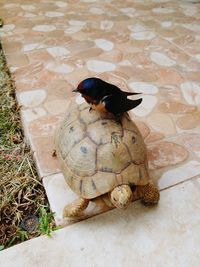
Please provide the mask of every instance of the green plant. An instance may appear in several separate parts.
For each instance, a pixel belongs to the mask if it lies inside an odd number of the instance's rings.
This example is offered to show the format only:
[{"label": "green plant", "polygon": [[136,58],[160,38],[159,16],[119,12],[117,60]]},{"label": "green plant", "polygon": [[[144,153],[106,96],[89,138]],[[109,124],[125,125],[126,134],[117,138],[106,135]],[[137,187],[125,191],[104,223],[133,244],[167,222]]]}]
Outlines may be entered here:
[{"label": "green plant", "polygon": [[40,213],[39,222],[40,224],[39,229],[41,233],[41,234],[45,234],[51,237],[52,230],[53,231],[59,229],[60,229],[60,227],[56,227],[54,224],[54,213],[52,212],[47,212],[47,210],[43,208],[40,208],[40,210],[39,215]]},{"label": "green plant", "polygon": [[28,233],[26,231],[22,230],[19,228],[18,227],[16,234],[15,232],[15,236],[13,236],[9,242],[8,241],[7,247],[9,247],[19,242],[22,242],[29,239]]}]

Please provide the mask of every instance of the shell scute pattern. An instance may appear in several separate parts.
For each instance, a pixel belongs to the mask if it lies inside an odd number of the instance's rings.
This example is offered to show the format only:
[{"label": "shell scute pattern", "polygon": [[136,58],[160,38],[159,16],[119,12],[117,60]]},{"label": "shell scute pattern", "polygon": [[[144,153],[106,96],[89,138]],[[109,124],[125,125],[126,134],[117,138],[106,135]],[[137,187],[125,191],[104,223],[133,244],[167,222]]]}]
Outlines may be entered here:
[{"label": "shell scute pattern", "polygon": [[[134,164],[130,164],[126,169],[122,171],[120,175],[121,175],[121,180],[122,184],[130,184],[141,185],[145,185],[147,181],[148,176],[148,172],[146,170],[144,165],[143,164],[139,165],[140,166]],[[134,176],[133,174],[134,172]]]},{"label": "shell scute pattern", "polygon": [[140,134],[140,133],[136,126],[127,114],[123,114],[125,115],[121,118],[121,122],[123,126],[123,129],[126,130],[132,131]]},{"label": "shell scute pattern", "polygon": [[72,122],[68,125],[66,124],[61,130],[60,128],[59,141],[60,139],[59,146],[59,150],[62,155],[62,158],[65,159],[68,153],[72,150],[74,146],[80,142],[84,137],[85,136],[86,128],[84,124],[80,123],[81,122],[77,120]]},{"label": "shell scute pattern", "polygon": [[[83,198],[90,199],[97,197],[110,191],[119,184],[142,185],[148,183],[148,173],[146,168],[147,164],[145,146],[141,135],[135,124],[129,118],[125,113],[120,122],[115,119],[112,114],[100,113],[93,111],[89,112],[89,105],[85,103],[78,105],[73,103],[69,109],[71,115],[67,115],[61,127],[58,132],[57,139],[58,157],[60,158],[61,168],[67,182],[71,189]],[[72,115],[73,111],[76,115]]]},{"label": "shell scute pattern", "polygon": [[[87,133],[88,135],[97,145],[104,144],[111,142],[111,135],[113,131],[117,133],[122,136],[122,128],[120,124],[116,124],[116,123],[110,120],[108,120],[102,119],[104,120],[99,120],[87,126]],[[109,127],[106,126],[109,125]]]},{"label": "shell scute pattern", "polygon": [[84,123],[88,125],[89,124],[94,123],[94,122],[99,120],[101,119],[101,115],[97,112],[92,111],[88,112],[88,109],[85,109],[81,111],[80,114],[80,120],[84,122]]},{"label": "shell scute pattern", "polygon": [[119,173],[124,169],[131,163],[131,159],[128,153],[126,146],[122,143],[119,144],[121,145],[117,145],[108,143],[109,144],[101,145],[99,147],[97,153],[97,166],[98,170],[105,172],[110,172]]},{"label": "shell scute pattern", "polygon": [[145,156],[146,152],[144,142],[142,136],[135,131],[129,131],[125,130],[124,132],[123,141],[127,146],[127,148],[131,156],[132,161],[136,164],[140,164],[144,162],[145,160]]},{"label": "shell scute pattern", "polygon": [[91,176],[95,174],[96,172],[96,145],[87,137],[86,137],[73,147],[69,153],[68,154],[65,160],[71,170],[76,174],[82,177],[83,176]]},{"label": "shell scute pattern", "polygon": [[64,119],[62,127],[65,129],[66,127],[70,125],[70,124],[78,119],[80,114],[79,110],[74,108],[75,107],[72,107],[71,112],[67,113],[66,118]]}]

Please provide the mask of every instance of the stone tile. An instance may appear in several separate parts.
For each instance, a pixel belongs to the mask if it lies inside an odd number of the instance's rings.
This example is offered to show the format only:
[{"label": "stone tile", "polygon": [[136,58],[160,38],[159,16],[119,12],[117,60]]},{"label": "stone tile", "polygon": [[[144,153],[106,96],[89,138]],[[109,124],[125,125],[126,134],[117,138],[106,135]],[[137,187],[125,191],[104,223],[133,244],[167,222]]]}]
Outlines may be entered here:
[{"label": "stone tile", "polygon": [[62,63],[62,64],[58,62],[51,62],[46,65],[46,69],[51,72],[53,72],[63,74],[65,75],[72,72],[74,69],[74,67],[70,65]]},{"label": "stone tile", "polygon": [[189,133],[187,134],[180,135],[176,138],[176,142],[177,141],[182,144],[182,146],[186,147],[189,151],[193,153],[197,156],[200,157],[200,133]]},{"label": "stone tile", "polygon": [[150,55],[151,60],[157,64],[163,66],[170,67],[175,65],[177,63],[166,55],[166,54],[158,52],[152,52]]},{"label": "stone tile", "polygon": [[145,142],[146,144],[160,140],[164,138],[164,134],[157,132],[152,132],[145,138]]},{"label": "stone tile", "polygon": [[63,100],[59,99],[57,100],[53,100],[45,103],[44,106],[49,113],[50,114],[55,115],[62,114],[66,112],[68,108],[69,102],[68,100]]},{"label": "stone tile", "polygon": [[48,62],[52,61],[52,56],[45,50],[47,49],[43,49],[35,50],[34,48],[34,50],[28,53],[28,55],[30,62],[36,62],[34,61],[44,62]]},{"label": "stone tile", "polygon": [[158,82],[161,86],[165,86],[166,84],[175,85],[180,84],[184,79],[183,74],[176,68],[170,68],[172,69],[166,68],[160,68],[157,73],[158,77]]},{"label": "stone tile", "polygon": [[198,74],[198,71],[196,70],[192,71],[189,71],[185,73],[185,76],[187,80],[196,82],[200,82],[200,78]]},{"label": "stone tile", "polygon": [[42,116],[41,118],[37,118],[37,120],[31,121],[28,125],[29,134],[33,137],[38,137],[53,136],[59,125],[62,119],[62,116],[56,115],[49,115],[47,116]]},{"label": "stone tile", "polygon": [[31,64],[30,64],[27,66],[21,68],[15,72],[15,79],[24,79],[28,78],[27,79],[33,75],[37,75],[41,72],[43,68],[43,64],[39,62],[35,62]]},{"label": "stone tile", "polygon": [[21,68],[19,67],[27,66],[29,63],[28,57],[24,54],[17,53],[13,54],[15,53],[11,54],[8,54],[7,57],[7,61],[9,62],[9,66],[16,68]]},{"label": "stone tile", "polygon": [[180,93],[180,88],[179,88],[175,85],[169,85],[165,83],[164,87],[160,89],[160,95],[163,102],[168,101],[173,102],[171,101],[181,102],[183,101],[181,91]]},{"label": "stone tile", "polygon": [[188,154],[187,150],[183,147],[175,143],[163,141],[160,142],[155,144],[153,144],[148,146],[148,157],[149,167],[151,170],[154,169],[158,169],[164,167],[176,165],[184,161],[188,158]]},{"label": "stone tile", "polygon": [[65,180],[61,172],[50,176],[47,176],[43,178],[43,182],[48,198],[52,211],[56,213],[55,214],[54,217],[57,225],[65,226],[87,218],[98,214],[106,211],[110,209],[105,203],[104,200],[98,199],[89,203],[89,205],[82,215],[78,217],[73,219],[67,218],[63,218],[63,210],[65,206],[73,201],[79,197],[70,189]]},{"label": "stone tile", "polygon": [[33,28],[34,31],[43,32],[50,32],[56,30],[56,27],[52,25],[38,25],[34,27]]},{"label": "stone tile", "polygon": [[[46,0],[36,4],[25,1],[18,3],[2,0],[0,11],[5,23],[4,27],[0,31],[0,35],[10,69],[16,82],[17,95],[18,103],[24,107],[21,111],[26,136],[30,141],[35,157],[40,177],[45,177],[44,182],[51,205],[53,210],[57,212],[56,219],[58,224],[69,224],[73,222],[62,221],[61,212],[64,204],[75,197],[65,183],[60,171],[57,159],[52,157],[54,146],[54,134],[58,124],[68,107],[69,100],[75,95],[70,91],[82,80],[90,76],[96,76],[116,85],[123,89],[142,93],[143,102],[140,106],[130,112],[131,117],[137,124],[149,149],[150,174],[153,180],[159,183],[160,188],[170,187],[199,174],[199,142],[200,116],[199,112],[200,96],[200,78],[199,74],[200,60],[199,39],[200,4],[183,1],[156,0],[146,1],[116,1],[114,6],[111,0],[100,3],[94,0],[54,1]],[[105,203],[101,201],[92,204],[80,220],[105,211]],[[178,259],[172,258],[170,251],[166,252],[165,246],[161,244],[163,256],[167,257],[172,265],[185,266],[188,260],[182,261],[184,253]],[[138,253],[129,255],[143,255],[144,248],[151,247],[153,243],[148,236],[144,238],[149,245],[135,247]],[[140,264],[144,267],[154,252],[148,253],[149,257],[140,257],[144,262]],[[161,261],[154,255],[155,265],[160,266]],[[173,242],[167,237],[167,250]],[[174,243],[180,242],[176,231],[177,238]],[[125,265],[129,266],[131,262],[125,261]],[[83,101],[79,96],[76,101]],[[141,240],[140,233],[136,236]],[[127,253],[125,259],[129,258]]]},{"label": "stone tile", "polygon": [[177,71],[181,70],[184,71],[184,69],[190,60],[190,56],[185,53],[181,50],[176,47],[166,40],[159,38],[155,38],[157,39],[152,40],[151,44],[147,50],[146,48],[145,54],[154,64],[154,69],[159,71],[160,67],[161,68],[175,69]]},{"label": "stone tile", "polygon": [[19,104],[26,108],[30,108],[35,107],[43,103],[47,95],[45,90],[39,89],[38,90],[30,91],[23,92],[18,94],[18,98]]},{"label": "stone tile", "polygon": [[73,72],[69,73],[65,76],[68,83],[72,84],[73,86],[77,86],[78,83],[82,80],[91,76],[90,72],[85,68],[77,68],[79,69],[75,69]]},{"label": "stone tile", "polygon": [[194,55],[200,53],[200,47],[199,49],[200,44],[200,40],[193,35],[184,35],[186,36],[181,36],[173,39],[173,42],[182,49],[186,51],[188,53],[192,55]]},{"label": "stone tile", "polygon": [[64,47],[60,46],[56,46],[56,47],[47,48],[48,53],[52,56],[56,58],[60,57],[64,57],[70,54],[70,51]]},{"label": "stone tile", "polygon": [[[172,186],[173,185],[196,176],[200,174],[200,161],[192,160],[193,161],[188,161],[188,162],[180,166],[167,171],[162,175],[158,182],[159,188],[161,189]],[[173,179],[173,182],[172,181]]]},{"label": "stone tile", "polygon": [[154,85],[142,82],[131,82],[130,84],[129,82],[129,87],[135,91],[145,94],[154,94],[158,93],[158,88]]},{"label": "stone tile", "polygon": [[189,181],[161,192],[161,199],[158,207],[151,208],[142,206],[139,202],[135,202],[126,211],[114,210],[54,232],[52,238],[44,236],[28,241],[1,252],[0,255],[0,265],[5,267],[38,266],[57,266],[63,267],[67,265],[74,266],[83,266],[83,263],[88,266],[125,266],[129,267],[136,263],[138,267],[148,266],[151,261],[151,265],[157,267],[161,266],[166,267],[175,265],[178,267],[198,267],[200,259],[199,251],[200,245],[200,215],[199,211],[200,207],[200,188],[196,185],[197,181]]},{"label": "stone tile", "polygon": [[26,124],[34,120],[37,120],[39,118],[47,115],[47,113],[45,109],[40,107],[36,107],[36,108],[29,109],[25,109],[21,110],[22,121],[23,119],[24,121],[25,125]]},{"label": "stone tile", "polygon": [[145,66],[143,67],[138,67],[127,65],[119,65],[117,69],[117,71],[126,77],[127,77],[127,80],[130,79],[133,81],[138,82],[136,81],[149,82],[153,82],[157,80],[157,76],[155,72],[151,70],[153,69],[151,68],[149,69],[148,67],[146,70]]},{"label": "stone tile", "polygon": [[[19,92],[21,92],[29,90],[35,90],[37,88],[45,88],[47,85],[47,80],[42,79],[36,75],[29,75],[31,76],[24,78],[26,79],[20,78],[22,79],[15,78],[16,91]],[[42,75],[42,73],[39,74]]]},{"label": "stone tile", "polygon": [[103,72],[115,70],[116,67],[115,64],[105,61],[95,60],[95,59],[93,60],[88,60],[87,62],[87,66],[88,70],[98,73],[102,73]]},{"label": "stone tile", "polygon": [[45,188],[46,193],[48,197],[48,200],[50,204],[52,212],[56,212],[55,213],[54,217],[57,225],[64,225],[65,223],[64,219],[63,218],[63,210],[65,205],[71,201],[73,201],[77,196],[69,189],[67,184],[62,174],[58,173],[53,175],[44,177],[43,180],[43,184]]},{"label": "stone tile", "polygon": [[179,129],[184,130],[190,130],[195,129],[200,127],[200,112],[199,111],[189,114],[187,114],[182,116],[177,119],[176,123]]},{"label": "stone tile", "polygon": [[194,82],[184,82],[186,83],[181,83],[180,88],[181,86],[181,91],[186,102],[191,105],[196,105],[196,106],[200,105],[200,84],[198,84]]},{"label": "stone tile", "polygon": [[137,107],[129,112],[132,113],[139,117],[144,117],[150,114],[155,106],[156,106],[157,102],[157,98],[155,96],[151,95],[143,95],[142,99],[143,99],[141,104]]},{"label": "stone tile", "polygon": [[[74,92],[73,94],[72,91],[74,88],[75,85],[76,87],[78,83],[75,80],[75,84],[74,86],[67,81],[68,80],[61,79],[56,76],[52,80],[48,87],[48,90],[46,102],[52,101],[55,100],[62,100],[69,101],[72,96],[74,96]],[[71,79],[70,80],[69,78],[70,82],[72,82]]]},{"label": "stone tile", "polygon": [[[81,59],[82,60],[86,60],[92,57],[97,57],[102,53],[102,50],[100,48],[94,47],[95,48],[86,49],[82,51],[73,53],[72,58],[76,61]],[[107,60],[107,58],[105,54],[106,54],[108,53],[104,53],[104,54]],[[104,60],[105,58],[101,58]],[[101,56],[99,57],[100,59],[101,57]]]},{"label": "stone tile", "polygon": [[6,55],[9,54],[17,53],[21,50],[22,46],[21,42],[14,41],[10,43],[11,42],[8,42],[2,41],[3,48],[5,52]]},{"label": "stone tile", "polygon": [[172,135],[176,134],[176,130],[173,121],[170,116],[164,113],[153,113],[153,114],[149,116],[147,120],[149,124],[154,130],[164,134],[165,136]]},{"label": "stone tile", "polygon": [[54,142],[54,136],[52,136],[48,135],[48,136],[37,137],[33,138],[29,135],[29,142],[30,140],[32,150],[33,150],[37,168],[40,178],[42,178],[48,175],[56,173],[60,171],[59,165],[56,157],[53,157],[53,153],[55,149]]},{"label": "stone tile", "polygon": [[157,107],[160,112],[167,113],[182,114],[187,113],[191,113],[195,111],[196,111],[197,107],[195,106],[187,105],[177,102],[165,102],[161,104]]},{"label": "stone tile", "polygon": [[30,73],[29,75],[23,76],[19,75],[21,76],[18,77],[15,72],[16,88],[18,92],[20,92],[30,90],[30,91],[33,90],[41,88],[43,89],[44,88],[46,89],[52,85],[50,84],[56,80],[63,80],[63,75],[59,73],[53,72],[46,70],[43,69],[43,71],[40,71],[36,73]]},{"label": "stone tile", "polygon": [[106,60],[110,61],[111,62],[117,63],[121,61],[123,57],[123,55],[122,51],[121,51],[117,49],[112,49],[112,50],[107,52],[101,53],[101,56],[100,54],[99,59]]}]

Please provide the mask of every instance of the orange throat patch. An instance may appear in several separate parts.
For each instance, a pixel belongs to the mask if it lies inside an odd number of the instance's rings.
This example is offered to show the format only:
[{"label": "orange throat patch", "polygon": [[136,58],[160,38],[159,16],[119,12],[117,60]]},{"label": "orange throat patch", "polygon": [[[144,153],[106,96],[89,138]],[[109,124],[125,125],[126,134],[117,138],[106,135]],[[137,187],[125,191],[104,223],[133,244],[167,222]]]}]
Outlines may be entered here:
[{"label": "orange throat patch", "polygon": [[107,110],[105,108],[105,103],[99,102],[101,103],[98,103],[89,96],[85,95],[82,95],[82,96],[86,101],[87,103],[91,105],[92,109],[102,112],[107,112]]},{"label": "orange throat patch", "polygon": [[107,112],[106,107],[105,109],[105,104],[100,102],[99,104],[94,104],[90,105],[92,106],[92,109],[102,112]]}]

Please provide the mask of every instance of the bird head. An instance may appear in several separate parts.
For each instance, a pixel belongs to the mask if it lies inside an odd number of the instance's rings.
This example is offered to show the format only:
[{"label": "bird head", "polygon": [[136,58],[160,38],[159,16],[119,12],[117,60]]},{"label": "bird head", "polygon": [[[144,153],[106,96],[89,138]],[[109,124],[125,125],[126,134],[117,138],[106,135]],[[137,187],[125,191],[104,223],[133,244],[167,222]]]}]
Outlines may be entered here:
[{"label": "bird head", "polygon": [[79,83],[76,89],[73,90],[73,92],[78,92],[82,94],[83,95],[91,96],[92,94],[92,92],[95,87],[96,78],[88,78],[84,80]]}]

